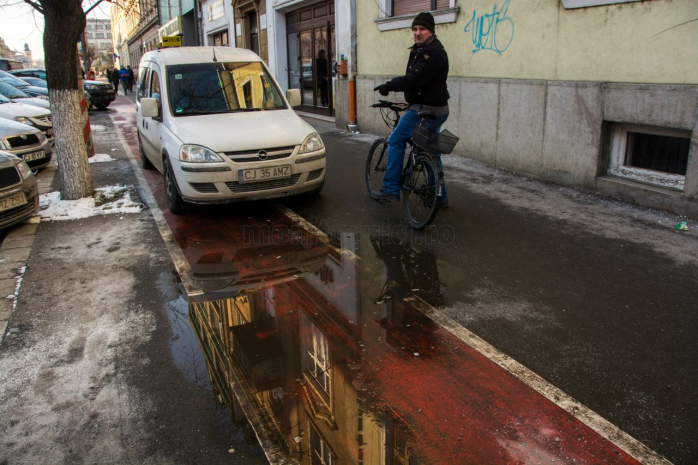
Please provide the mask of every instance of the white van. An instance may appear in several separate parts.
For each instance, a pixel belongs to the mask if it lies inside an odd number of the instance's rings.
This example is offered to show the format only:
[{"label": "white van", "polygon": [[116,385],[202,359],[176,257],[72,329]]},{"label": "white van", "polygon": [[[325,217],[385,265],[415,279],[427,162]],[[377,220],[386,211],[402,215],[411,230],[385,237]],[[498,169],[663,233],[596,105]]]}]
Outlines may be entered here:
[{"label": "white van", "polygon": [[324,184],[326,160],[324,144],[315,130],[295,113],[292,107],[300,105],[300,90],[289,90],[286,99],[261,59],[253,51],[227,47],[181,47],[162,49],[146,53],[140,63],[137,100],[138,134],[141,160],[144,168],[156,168],[163,173],[168,206],[172,213],[182,213],[187,203],[208,204],[272,198],[307,192],[319,192]]}]

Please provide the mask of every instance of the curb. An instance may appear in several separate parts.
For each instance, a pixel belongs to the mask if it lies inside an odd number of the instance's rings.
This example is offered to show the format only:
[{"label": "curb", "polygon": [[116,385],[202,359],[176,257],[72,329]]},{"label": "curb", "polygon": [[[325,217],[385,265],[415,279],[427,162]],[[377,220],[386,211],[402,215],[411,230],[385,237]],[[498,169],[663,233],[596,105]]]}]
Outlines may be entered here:
[{"label": "curb", "polygon": [[[0,345],[2,345],[8,327],[9,321],[16,306],[22,282],[28,261],[32,252],[36,232],[41,221],[41,216],[35,215],[11,228],[0,246]],[[50,192],[53,181],[58,170],[55,154],[48,166],[36,175],[40,196]]]}]

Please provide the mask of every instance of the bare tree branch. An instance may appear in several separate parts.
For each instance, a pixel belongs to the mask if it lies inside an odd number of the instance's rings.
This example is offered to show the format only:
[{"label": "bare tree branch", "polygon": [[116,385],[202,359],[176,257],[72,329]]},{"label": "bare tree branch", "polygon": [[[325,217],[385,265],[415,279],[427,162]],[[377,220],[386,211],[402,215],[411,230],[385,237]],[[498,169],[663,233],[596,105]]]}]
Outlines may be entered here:
[{"label": "bare tree branch", "polygon": [[42,14],[44,14],[44,11],[40,4],[37,3],[31,0],[24,0],[24,4],[25,3],[29,5],[37,11]]}]

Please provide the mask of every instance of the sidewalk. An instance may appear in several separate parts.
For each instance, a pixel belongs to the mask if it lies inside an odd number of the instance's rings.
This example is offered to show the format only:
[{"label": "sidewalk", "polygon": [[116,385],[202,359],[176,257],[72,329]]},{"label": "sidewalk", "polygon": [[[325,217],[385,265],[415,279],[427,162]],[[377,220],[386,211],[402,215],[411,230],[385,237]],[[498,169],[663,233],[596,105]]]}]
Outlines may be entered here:
[{"label": "sidewalk", "polygon": [[[31,221],[10,231],[1,248],[3,293],[14,293],[16,270],[26,266],[14,314],[11,299],[5,299],[2,309],[4,340],[0,348],[0,463],[220,463],[233,460],[237,463],[264,463],[257,441],[248,441],[243,427],[235,426],[210,391],[205,363],[188,326],[186,301],[181,300],[177,276],[149,209],[137,214],[103,215],[70,221]],[[118,124],[119,117],[113,108],[132,109],[132,105],[120,95],[107,112],[90,113],[96,152],[110,155],[114,162],[90,164],[94,187],[127,185],[133,201],[141,202],[133,167],[110,119],[110,113]],[[55,166],[40,173],[42,194],[58,185]]]}]

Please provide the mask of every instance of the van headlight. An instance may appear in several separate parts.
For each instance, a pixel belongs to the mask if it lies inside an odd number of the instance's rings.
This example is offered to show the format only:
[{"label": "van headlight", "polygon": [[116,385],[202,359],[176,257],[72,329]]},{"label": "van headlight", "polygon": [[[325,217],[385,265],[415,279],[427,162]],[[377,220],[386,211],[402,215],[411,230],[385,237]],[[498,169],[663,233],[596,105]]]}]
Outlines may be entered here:
[{"label": "van headlight", "polygon": [[22,180],[24,180],[31,176],[32,176],[32,172],[27,163],[20,159],[19,158],[16,162],[17,168],[18,168],[22,178]]},{"label": "van headlight", "polygon": [[39,98],[39,99],[49,101],[49,97],[44,95],[40,95],[36,97]]},{"label": "van headlight", "polygon": [[46,139],[46,137],[44,133],[40,131],[36,133],[35,133],[40,143],[43,143]]},{"label": "van headlight", "polygon": [[20,123],[22,123],[28,125],[32,125],[28,118],[20,116],[16,117],[15,116],[14,120]]},{"label": "van headlight", "polygon": [[181,161],[196,163],[209,162],[221,162],[223,161],[219,155],[207,148],[196,145],[183,145],[180,149],[180,153],[179,157]]},{"label": "van headlight", "polygon": [[313,133],[307,137],[301,146],[300,151],[299,149],[299,154],[301,154],[318,151],[324,148],[324,145],[318,133]]}]

